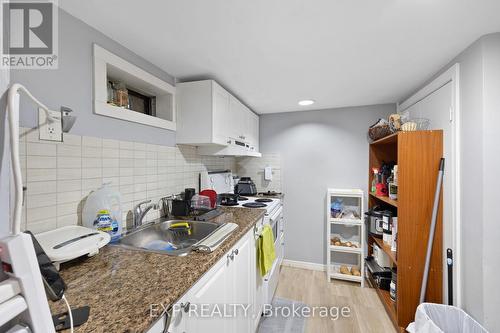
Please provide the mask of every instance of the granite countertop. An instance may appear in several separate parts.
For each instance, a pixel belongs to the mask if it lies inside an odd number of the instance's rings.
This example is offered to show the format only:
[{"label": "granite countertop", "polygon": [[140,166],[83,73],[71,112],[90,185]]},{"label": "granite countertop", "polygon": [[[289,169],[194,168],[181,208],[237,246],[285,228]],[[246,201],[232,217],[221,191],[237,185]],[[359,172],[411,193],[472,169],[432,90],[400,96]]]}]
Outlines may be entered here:
[{"label": "granite countertop", "polygon": [[[248,232],[265,213],[265,209],[236,208],[223,207],[224,214],[214,218],[215,222],[233,222],[240,225],[220,247],[211,253],[192,253],[184,257],[178,257],[155,253],[128,249],[117,246],[104,246],[96,256],[75,262],[62,265],[61,274],[68,287],[65,294],[72,308],[76,308],[86,305],[90,306],[90,317],[85,324],[75,329],[75,332],[145,332],[158,318],[150,318],[150,304],[172,305],[197,282],[242,236]],[[58,302],[49,302],[53,314],[67,311],[62,300]]]}]

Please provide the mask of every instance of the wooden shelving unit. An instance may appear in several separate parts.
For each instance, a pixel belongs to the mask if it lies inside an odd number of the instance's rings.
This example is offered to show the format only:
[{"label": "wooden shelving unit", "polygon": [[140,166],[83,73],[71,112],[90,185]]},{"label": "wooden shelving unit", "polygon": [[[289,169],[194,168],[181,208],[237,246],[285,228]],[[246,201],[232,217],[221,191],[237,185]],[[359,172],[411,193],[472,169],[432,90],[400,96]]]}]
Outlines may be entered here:
[{"label": "wooden shelving unit", "polygon": [[[399,331],[413,321],[416,308],[418,304],[425,259],[426,245],[428,240],[434,193],[440,159],[443,155],[443,134],[441,130],[427,131],[399,132],[371,143],[369,150],[369,188],[373,178],[372,168],[379,168],[383,162],[395,161],[398,166],[398,200],[393,200],[370,193],[368,197],[368,204],[370,208],[376,205],[383,206],[397,213],[398,221],[397,251],[391,251],[390,246],[385,245],[381,239],[370,235],[368,239],[368,254],[372,255],[372,246],[375,242],[389,257],[393,265],[397,267],[397,297],[395,303],[391,299],[388,291],[378,289],[373,278],[367,273],[367,281],[374,287],[395,327]],[[442,284],[443,264],[442,235],[442,208],[440,206],[437,223],[426,295],[426,302],[442,303]]]},{"label": "wooden shelving unit", "polygon": [[392,322],[395,323],[397,322],[397,316],[396,307],[395,303],[391,300],[389,292],[385,290],[377,288],[374,279],[368,274],[367,273],[367,278],[369,283],[371,287],[375,288],[380,299],[381,299],[382,303]]},{"label": "wooden shelving unit", "polygon": [[376,243],[389,257],[392,263],[397,266],[397,254],[395,251],[391,251],[391,247],[385,244],[381,238],[373,237],[372,236],[372,241]]},{"label": "wooden shelving unit", "polygon": [[383,196],[377,196],[376,194],[372,193],[370,193],[370,195],[371,197],[381,201],[394,207],[397,207],[397,200],[390,199],[389,197]]}]

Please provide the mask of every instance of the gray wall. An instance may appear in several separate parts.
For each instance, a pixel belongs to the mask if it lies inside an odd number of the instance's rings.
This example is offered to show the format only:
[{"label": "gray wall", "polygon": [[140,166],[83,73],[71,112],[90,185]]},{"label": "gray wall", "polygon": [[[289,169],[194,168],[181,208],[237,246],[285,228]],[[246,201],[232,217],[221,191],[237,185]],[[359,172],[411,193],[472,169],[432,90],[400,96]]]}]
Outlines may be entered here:
[{"label": "gray wall", "polygon": [[[93,114],[93,107],[92,78],[93,74],[92,57],[92,43],[96,43],[119,56],[169,83],[174,84],[175,79],[157,67],[146,61],[98,31],[62,10],[59,10],[59,70],[13,70],[11,74],[11,81],[22,83],[38,98],[50,108],[57,110],[63,105],[72,108],[76,113],[78,119],[71,132],[75,134],[174,146],[175,142],[175,133],[171,131]],[[33,127],[37,125],[38,113],[29,102],[23,99],[20,121],[23,127]]]},{"label": "gray wall", "polygon": [[497,126],[500,120],[500,33],[483,36],[471,45],[431,78],[426,84],[456,63],[460,63],[460,88],[462,153],[461,162],[462,208],[462,258],[463,308],[492,332],[500,331],[500,318],[497,314],[497,310],[500,305],[500,290],[497,283],[500,272],[499,262],[500,250],[497,245],[500,233],[496,209],[500,185],[498,177],[500,166],[498,145],[500,136]]},{"label": "gray wall", "polygon": [[324,110],[262,115],[260,123],[260,145],[262,153],[277,153],[281,154],[282,172],[282,189],[285,195],[286,238],[285,259],[326,264],[326,233],[325,222],[326,215],[325,201],[327,188],[362,188],[366,194],[368,182],[368,142],[366,136],[367,128],[380,117],[386,117],[395,111],[395,104]]},{"label": "gray wall", "polygon": [[500,142],[500,131],[498,125],[500,121],[500,33],[483,37],[483,59],[484,77],[483,84],[484,88],[483,101],[483,169],[483,257],[484,313],[484,324],[492,332],[500,332],[500,317],[497,312],[500,307],[500,288],[497,287],[500,274],[500,250],[498,243],[500,236],[500,226],[498,218],[498,203],[500,184],[498,173],[500,169],[500,150],[498,146]]},{"label": "gray wall", "polygon": [[[79,118],[70,133],[75,134],[174,146],[175,142],[175,133],[171,131],[93,114],[92,75],[92,43],[96,43],[123,58],[171,84],[175,84],[175,78],[143,59],[93,28],[60,9],[59,12],[59,68],[55,70],[11,70],[10,75],[10,83],[16,82],[24,85],[39,99],[50,108],[57,110],[63,105],[72,108]],[[9,166],[10,160],[6,154],[2,156],[0,175],[0,235],[8,229],[9,211]],[[33,127],[37,126],[38,113],[34,106],[25,98],[21,96],[20,125],[26,127]],[[3,80],[0,86],[0,109],[0,125],[4,134],[3,127],[5,125],[4,96],[5,85]],[[0,147],[3,147],[3,136],[0,140]]]}]

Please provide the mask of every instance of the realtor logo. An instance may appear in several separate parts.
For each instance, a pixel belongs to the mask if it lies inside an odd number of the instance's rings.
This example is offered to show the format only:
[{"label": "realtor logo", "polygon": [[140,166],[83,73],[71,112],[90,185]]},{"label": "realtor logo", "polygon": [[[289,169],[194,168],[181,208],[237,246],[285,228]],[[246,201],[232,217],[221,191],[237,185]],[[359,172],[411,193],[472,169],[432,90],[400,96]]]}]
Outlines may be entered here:
[{"label": "realtor logo", "polygon": [[3,4],[2,9],[2,50],[1,67],[6,67],[14,69],[57,69],[57,43],[58,39],[57,18],[57,4],[52,1],[10,1]]}]

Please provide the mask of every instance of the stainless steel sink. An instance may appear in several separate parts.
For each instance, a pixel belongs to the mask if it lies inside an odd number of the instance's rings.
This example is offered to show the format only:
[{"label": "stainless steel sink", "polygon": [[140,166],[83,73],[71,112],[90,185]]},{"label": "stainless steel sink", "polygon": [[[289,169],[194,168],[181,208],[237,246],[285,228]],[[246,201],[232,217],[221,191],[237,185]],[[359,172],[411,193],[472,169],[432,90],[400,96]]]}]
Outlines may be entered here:
[{"label": "stainless steel sink", "polygon": [[[117,242],[116,245],[128,248],[167,254],[175,256],[184,256],[191,252],[193,245],[211,234],[218,229],[221,225],[213,222],[177,220],[171,220],[161,219],[153,223],[132,231],[128,233]],[[182,230],[172,230],[171,227],[175,223],[189,223],[190,231]]]}]

